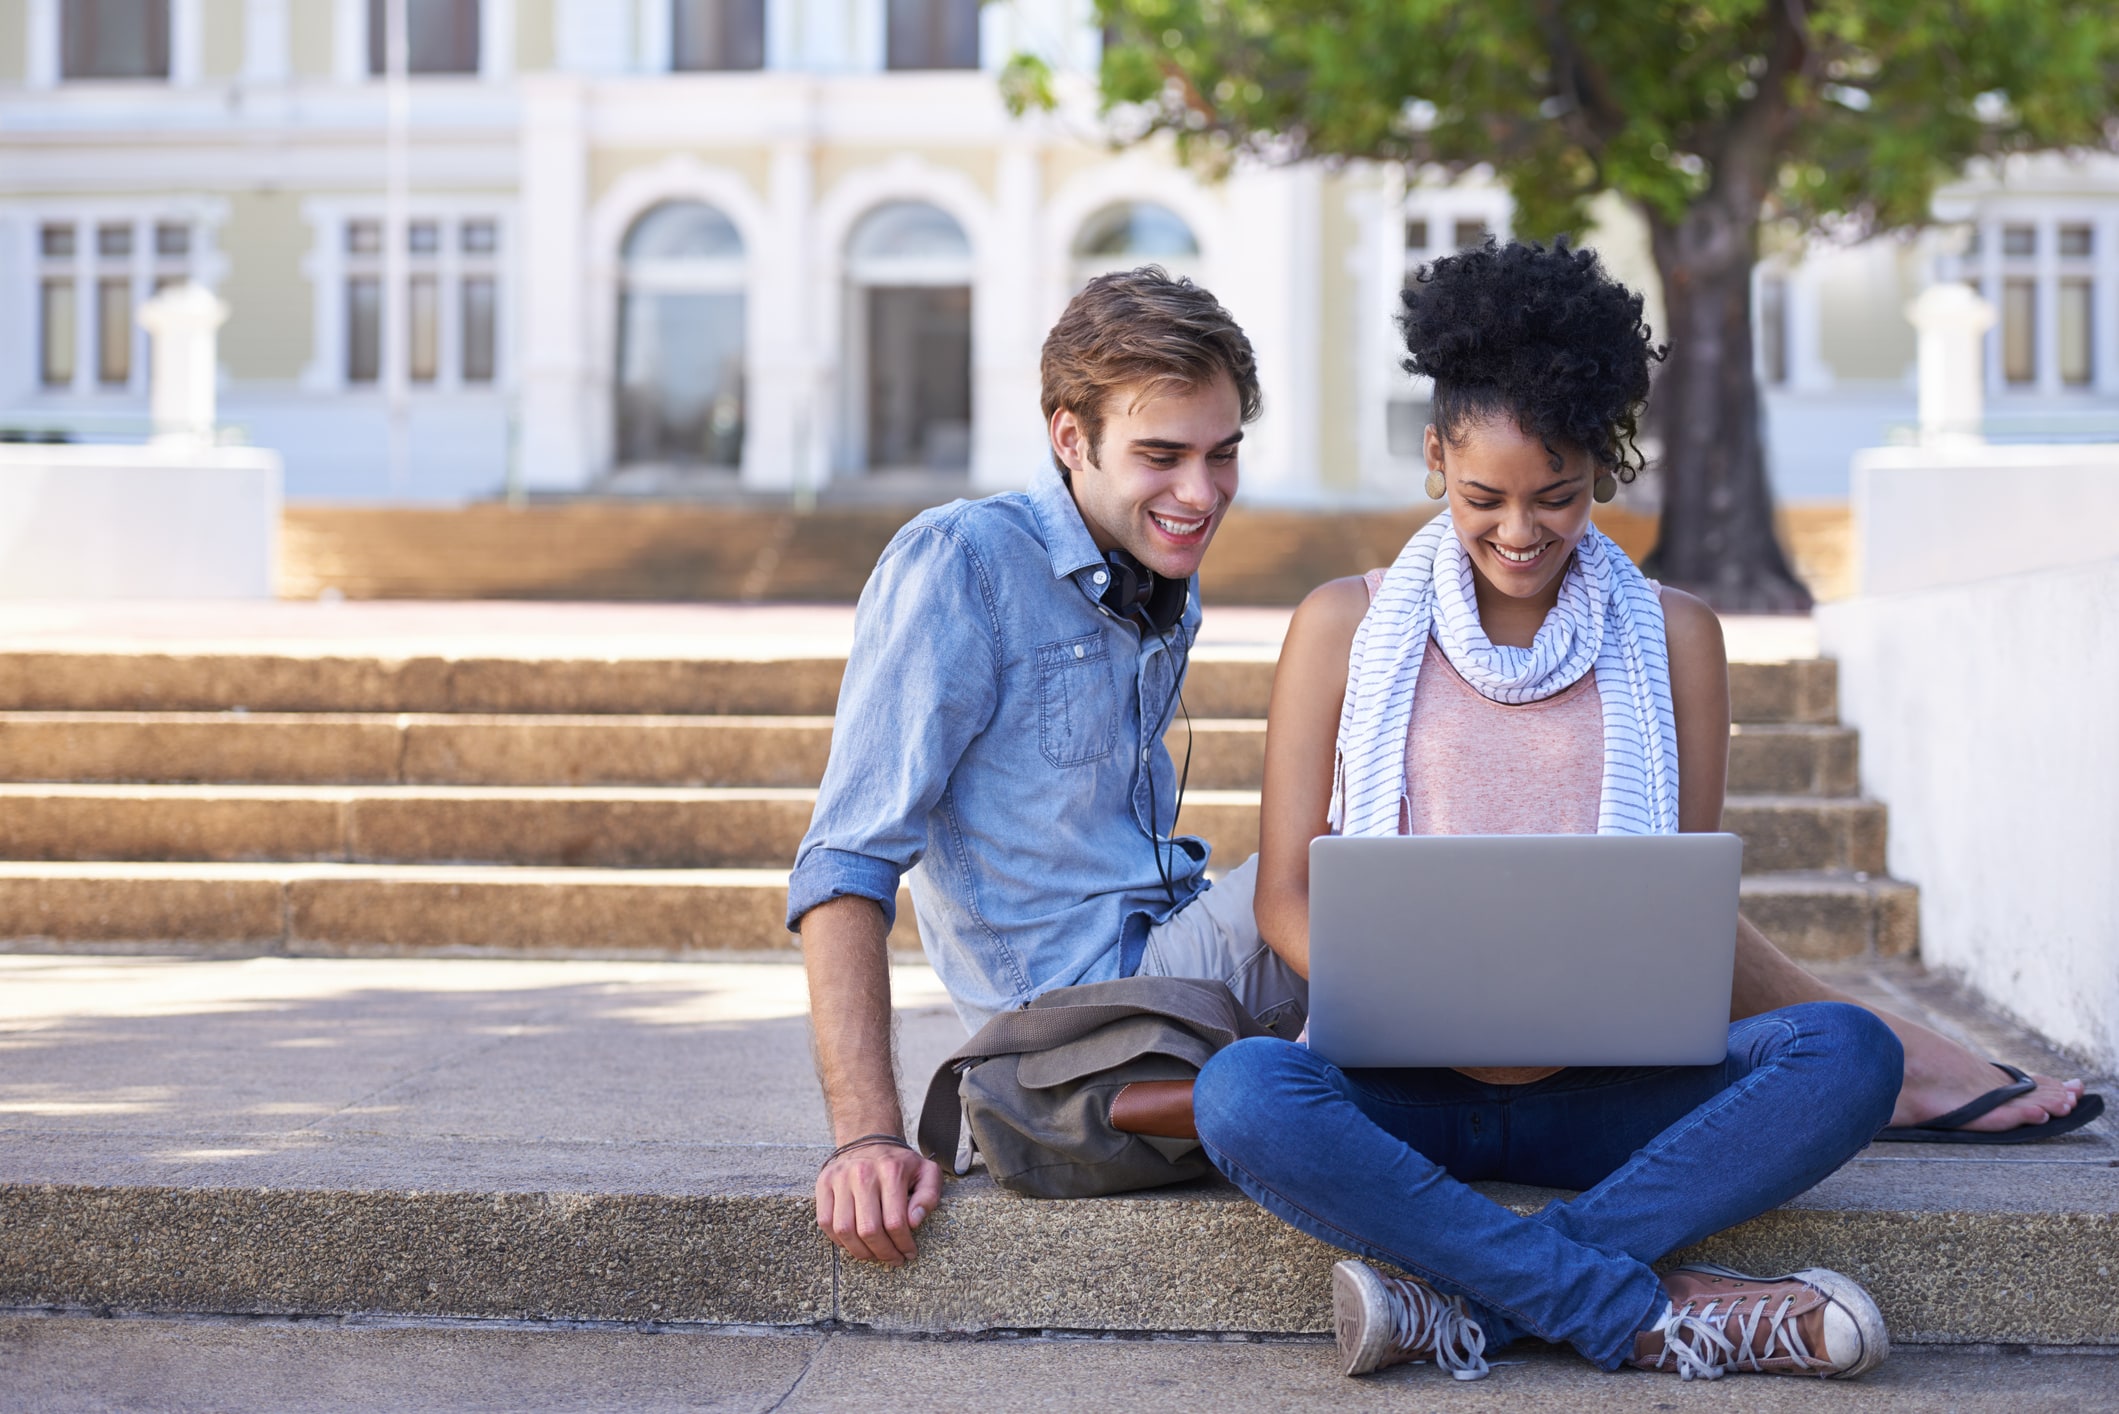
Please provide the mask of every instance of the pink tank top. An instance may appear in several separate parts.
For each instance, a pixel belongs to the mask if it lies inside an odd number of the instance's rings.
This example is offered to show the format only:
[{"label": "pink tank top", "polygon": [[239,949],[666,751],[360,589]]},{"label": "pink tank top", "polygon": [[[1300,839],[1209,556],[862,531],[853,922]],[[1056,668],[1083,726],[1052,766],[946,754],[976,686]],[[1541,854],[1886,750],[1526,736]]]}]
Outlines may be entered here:
[{"label": "pink tank top", "polygon": [[[1410,809],[1409,834],[1594,833],[1599,819],[1603,771],[1603,714],[1593,671],[1550,698],[1518,705],[1494,703],[1462,679],[1432,637],[1426,644],[1407,737],[1406,762]],[[1365,576],[1372,598],[1381,582],[1382,569]]]},{"label": "pink tank top", "polygon": [[[1493,702],[1464,681],[1431,636],[1426,643],[1407,736],[1406,761],[1410,817],[1403,834],[1594,833],[1599,819],[1603,770],[1603,721],[1601,700],[1593,671],[1553,696],[1517,706]],[[1487,1084],[1522,1084],[1553,1074],[1559,1067],[1463,1067],[1463,1073]],[[1372,599],[1385,572],[1378,569],[1364,577]]]}]

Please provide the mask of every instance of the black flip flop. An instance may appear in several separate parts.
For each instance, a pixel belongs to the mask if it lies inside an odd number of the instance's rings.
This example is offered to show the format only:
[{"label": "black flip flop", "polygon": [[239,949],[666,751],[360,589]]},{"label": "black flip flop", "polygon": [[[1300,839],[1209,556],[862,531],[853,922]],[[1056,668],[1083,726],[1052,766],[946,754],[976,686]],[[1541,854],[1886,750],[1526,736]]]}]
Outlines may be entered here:
[{"label": "black flip flop", "polygon": [[1962,1126],[2035,1089],[2037,1083],[2020,1069],[2006,1063],[1991,1062],[2011,1077],[2011,1083],[1989,1091],[1963,1106],[1916,1126],[1888,1127],[1878,1132],[1871,1142],[2001,1145],[2036,1142],[2070,1133],[2092,1122],[2104,1112],[2103,1096],[2092,1092],[2081,1095],[2071,1113],[2038,1124],[1991,1132],[1966,1130]]}]

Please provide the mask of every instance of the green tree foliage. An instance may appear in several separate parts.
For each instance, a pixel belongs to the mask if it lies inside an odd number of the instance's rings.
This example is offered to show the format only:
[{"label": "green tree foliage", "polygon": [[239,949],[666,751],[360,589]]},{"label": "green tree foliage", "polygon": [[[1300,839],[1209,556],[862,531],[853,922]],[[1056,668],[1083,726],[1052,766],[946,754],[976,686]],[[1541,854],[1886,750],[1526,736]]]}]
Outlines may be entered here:
[{"label": "green tree foliage", "polygon": [[1647,216],[1669,317],[1672,352],[1654,400],[1666,447],[1661,571],[1733,607],[1794,607],[1805,601],[1772,538],[1750,357],[1749,278],[1762,221],[1876,232],[1924,223],[1934,190],[1975,158],[2054,148],[2112,147],[2119,136],[2119,8],[2060,0],[1097,0],[1111,34],[1100,79],[1109,116],[1125,137],[1172,133],[1186,158],[1211,170],[1237,159],[1376,159],[1455,174],[1488,163],[1514,197],[1518,232],[1534,238],[1582,230],[1591,197],[1616,191]]}]

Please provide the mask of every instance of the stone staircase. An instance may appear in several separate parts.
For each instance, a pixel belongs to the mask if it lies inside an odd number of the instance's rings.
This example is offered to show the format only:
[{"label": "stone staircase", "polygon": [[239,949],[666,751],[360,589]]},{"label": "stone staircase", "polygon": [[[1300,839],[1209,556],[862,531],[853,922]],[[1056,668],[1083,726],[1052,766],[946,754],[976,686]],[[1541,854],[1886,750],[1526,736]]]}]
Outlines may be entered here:
[{"label": "stone staircase", "polygon": [[[953,1183],[912,1267],[893,1274],[842,1260],[813,1230],[809,1184],[829,1142],[809,1067],[800,974],[780,921],[785,867],[810,812],[843,658],[794,641],[787,656],[602,655],[578,639],[563,651],[377,651],[249,644],[8,646],[0,665],[0,1307],[855,1326],[887,1330],[1322,1331],[1331,1253],[1217,1184],[1073,1205],[1019,1201],[976,1176]],[[2105,1123],[2029,1152],[1876,1146],[1814,1191],[1685,1255],[1759,1266],[1829,1265],[1871,1284],[1899,1340],[2119,1346],[2106,1269],[2119,1255],[2119,1158]],[[1915,889],[1884,877],[1885,808],[1858,796],[1855,735],[1838,725],[1830,661],[1734,664],[1729,826],[1746,838],[1745,908],[1767,931],[1843,986],[2026,1064],[2066,1063],[1917,969]],[[1271,649],[1202,646],[1187,693],[1197,737],[1186,817],[1227,863],[1252,846]],[[896,983],[908,1092],[962,1036],[933,978],[905,952]],[[1536,1205],[1545,1194],[1494,1186],[1496,1200]],[[908,909],[894,943],[916,945]]]},{"label": "stone staircase", "polygon": [[[825,757],[842,659],[653,660],[314,657],[257,652],[12,654],[0,664],[0,938],[21,946],[152,944],[307,954],[495,950],[549,955],[783,950],[784,871],[807,824]],[[1916,945],[1915,891],[1884,877],[1885,808],[1858,796],[1854,734],[1835,724],[1832,663],[1735,664],[1729,828],[1746,839],[1745,909],[1792,953],[1810,959],[1909,955]],[[1270,655],[1201,649],[1187,692],[1196,739],[1183,827],[1207,836],[1224,866],[1254,852]],[[916,946],[908,911],[899,946]]]}]

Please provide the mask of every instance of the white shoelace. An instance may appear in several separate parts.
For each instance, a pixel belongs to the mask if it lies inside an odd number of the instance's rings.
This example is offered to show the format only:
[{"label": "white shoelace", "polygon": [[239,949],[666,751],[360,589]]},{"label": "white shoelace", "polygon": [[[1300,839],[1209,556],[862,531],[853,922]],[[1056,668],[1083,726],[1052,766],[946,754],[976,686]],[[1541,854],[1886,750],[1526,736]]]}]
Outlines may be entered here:
[{"label": "white shoelace", "polygon": [[1431,1349],[1434,1363],[1459,1380],[1483,1379],[1491,1370],[1483,1354],[1486,1341],[1482,1327],[1466,1313],[1461,1298],[1446,1298],[1419,1283],[1387,1278],[1384,1283],[1394,1338],[1401,1349]]},{"label": "white shoelace", "polygon": [[[1765,1359],[1789,1357],[1804,1371],[1823,1363],[1810,1353],[1798,1327],[1789,1319],[1796,1297],[1786,1294],[1768,1317],[1766,1296],[1733,1299],[1713,1298],[1695,1315],[1692,1301],[1668,1314],[1661,1328],[1665,1349],[1655,1363],[1660,1369],[1664,1358],[1674,1356],[1682,1379],[1719,1379],[1729,1367],[1761,1371]],[[1767,1325],[1764,1345],[1756,1340],[1761,1321]],[[1728,1327],[1734,1325],[1738,1338],[1731,1340]]]}]

